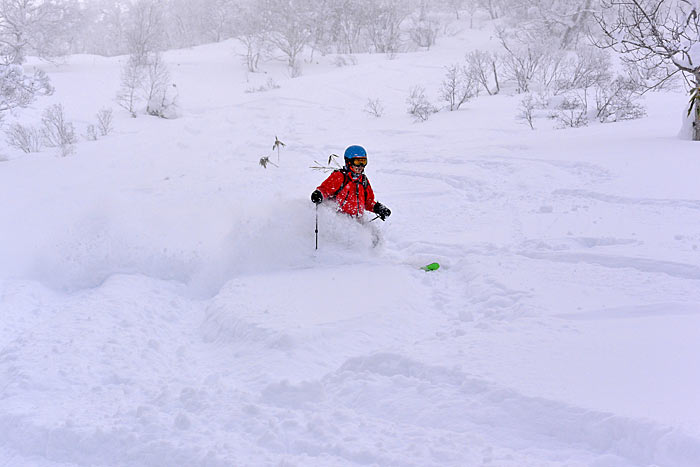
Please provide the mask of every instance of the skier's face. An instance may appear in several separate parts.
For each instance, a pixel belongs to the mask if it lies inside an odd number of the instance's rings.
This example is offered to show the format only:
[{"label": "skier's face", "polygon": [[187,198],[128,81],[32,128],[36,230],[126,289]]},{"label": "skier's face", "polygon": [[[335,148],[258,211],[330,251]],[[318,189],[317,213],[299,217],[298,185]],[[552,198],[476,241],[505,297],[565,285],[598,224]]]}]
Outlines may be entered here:
[{"label": "skier's face", "polygon": [[354,173],[361,174],[364,170],[365,165],[366,167],[367,162],[367,158],[365,157],[359,157],[357,158],[353,158],[353,159],[349,161],[349,164]]},{"label": "skier's face", "polygon": [[351,169],[354,173],[359,174],[363,173],[365,167],[363,166],[350,165]]}]

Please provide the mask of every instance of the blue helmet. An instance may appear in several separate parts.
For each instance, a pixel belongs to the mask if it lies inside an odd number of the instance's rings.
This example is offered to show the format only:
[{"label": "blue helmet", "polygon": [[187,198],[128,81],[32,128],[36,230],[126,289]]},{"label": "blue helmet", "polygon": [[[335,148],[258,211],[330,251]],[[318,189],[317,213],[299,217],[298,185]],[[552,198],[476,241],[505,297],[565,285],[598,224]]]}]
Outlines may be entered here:
[{"label": "blue helmet", "polygon": [[367,158],[367,153],[365,149],[361,146],[357,145],[352,145],[345,150],[344,157],[346,165],[354,158]]}]

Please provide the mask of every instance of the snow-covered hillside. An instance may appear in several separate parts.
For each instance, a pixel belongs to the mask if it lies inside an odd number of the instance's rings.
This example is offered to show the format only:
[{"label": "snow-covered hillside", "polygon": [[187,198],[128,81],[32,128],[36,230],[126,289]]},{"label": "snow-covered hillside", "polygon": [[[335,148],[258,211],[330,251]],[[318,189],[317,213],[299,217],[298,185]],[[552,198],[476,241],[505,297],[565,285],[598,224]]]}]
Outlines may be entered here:
[{"label": "snow-covered hillside", "polygon": [[[683,93],[649,94],[646,119],[567,130],[531,129],[515,118],[519,98],[507,92],[470,101],[457,112],[440,112],[424,123],[414,123],[405,110],[409,87],[422,84],[434,101],[446,66],[490,39],[484,31],[444,39],[432,50],[396,56],[360,55],[355,66],[335,67],[331,56],[305,66],[303,76],[290,80],[280,63],[266,65],[267,73],[246,75],[229,42],[166,53],[182,104],[179,119],[131,118],[114,103],[123,58],[76,56],[61,65],[43,64],[57,91],[21,114],[26,121],[38,119],[44,105],[61,103],[81,134],[101,107],[115,108],[115,132],[96,141],[81,141],[73,156],[62,158],[51,151],[21,156],[3,147],[7,160],[0,163],[0,466],[495,466],[697,467],[700,460],[700,145],[676,138],[687,98]],[[315,210],[308,197],[325,175],[308,168],[353,144],[361,144],[370,152],[367,172],[378,198],[394,212],[387,221],[361,225],[322,206],[318,211],[319,250],[314,249]],[[386,110],[381,119],[362,112],[367,100],[380,98]],[[246,93],[272,79],[280,88]],[[418,267],[439,261],[443,268],[429,274]],[[271,149],[276,136],[287,145],[278,154]],[[262,155],[280,166],[259,166]]]}]

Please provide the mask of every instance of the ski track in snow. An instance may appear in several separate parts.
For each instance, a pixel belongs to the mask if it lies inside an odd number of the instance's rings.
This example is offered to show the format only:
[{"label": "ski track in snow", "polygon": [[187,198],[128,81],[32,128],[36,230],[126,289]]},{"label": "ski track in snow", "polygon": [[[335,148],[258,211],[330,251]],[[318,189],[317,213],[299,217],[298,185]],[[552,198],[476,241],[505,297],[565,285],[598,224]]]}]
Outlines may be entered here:
[{"label": "ski track in snow", "polygon": [[690,264],[679,263],[673,262],[623,256],[607,255],[601,255],[581,253],[551,253],[529,252],[522,252],[521,255],[535,259],[545,259],[549,261],[572,263],[584,263],[601,266],[609,268],[628,268],[643,272],[656,273],[661,273],[675,277],[692,280],[700,280],[700,267]]},{"label": "ski track in snow", "polygon": [[700,209],[700,200],[668,199],[660,199],[638,198],[625,197],[593,192],[584,190],[572,190],[561,189],[553,191],[552,195],[571,196],[578,198],[599,200],[604,202],[611,203],[629,205],[652,206],[693,209],[694,210]]}]

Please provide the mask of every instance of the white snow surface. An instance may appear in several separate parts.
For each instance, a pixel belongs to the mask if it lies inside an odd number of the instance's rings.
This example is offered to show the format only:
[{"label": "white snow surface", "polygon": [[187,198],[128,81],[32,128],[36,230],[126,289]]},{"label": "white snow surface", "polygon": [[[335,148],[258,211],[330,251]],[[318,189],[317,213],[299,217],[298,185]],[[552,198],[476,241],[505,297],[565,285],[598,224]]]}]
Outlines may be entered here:
[{"label": "white snow surface", "polygon": [[[571,130],[531,129],[516,119],[518,95],[479,96],[456,112],[441,111],[425,123],[414,123],[405,112],[409,87],[421,83],[434,101],[445,67],[489,40],[485,32],[443,38],[432,50],[396,56],[360,55],[356,66],[334,67],[330,56],[305,65],[302,77],[288,79],[280,62],[265,65],[266,73],[245,74],[231,42],[166,53],[180,96],[180,119],[130,118],[114,102],[122,58],[75,56],[59,66],[41,63],[58,91],[15,117],[34,122],[47,104],[61,102],[81,134],[101,106],[115,108],[115,132],[94,142],[81,140],[73,157],[58,157],[53,150],[22,156],[3,146],[6,161],[0,163],[0,465],[49,467],[96,466],[435,466],[697,467],[700,457],[700,146],[676,137],[687,97],[680,92],[648,96],[648,118]],[[308,168],[354,143],[369,151],[367,172],[379,200],[393,210],[390,218],[363,225],[338,215],[326,204],[318,210],[319,250],[314,250],[315,209],[308,196],[326,175]],[[361,112],[368,98],[381,98],[387,114],[378,119]],[[274,136],[284,142],[277,167],[257,164],[264,154],[277,164]],[[246,94],[272,77],[281,88]],[[428,273],[418,268],[437,260],[443,267]]]}]

